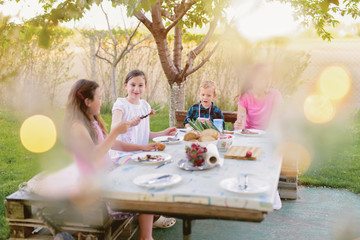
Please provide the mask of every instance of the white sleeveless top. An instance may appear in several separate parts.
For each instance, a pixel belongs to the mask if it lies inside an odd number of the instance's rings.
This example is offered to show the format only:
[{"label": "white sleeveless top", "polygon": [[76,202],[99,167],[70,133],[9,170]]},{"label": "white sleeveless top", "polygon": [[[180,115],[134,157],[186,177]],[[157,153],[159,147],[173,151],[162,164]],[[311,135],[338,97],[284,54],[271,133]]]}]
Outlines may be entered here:
[{"label": "white sleeveless top", "polygon": [[[140,116],[150,113],[151,107],[145,100],[141,99],[139,104],[133,104],[129,102],[126,98],[118,98],[115,102],[113,106],[112,111],[118,110],[122,111],[122,121],[128,121]],[[117,140],[135,144],[145,145],[149,143],[150,129],[150,124],[149,117],[141,120],[138,126],[129,128],[128,132],[121,134],[117,136]],[[133,152],[118,151],[114,150],[110,150],[109,153],[112,159],[121,157],[122,156],[131,154]]]}]

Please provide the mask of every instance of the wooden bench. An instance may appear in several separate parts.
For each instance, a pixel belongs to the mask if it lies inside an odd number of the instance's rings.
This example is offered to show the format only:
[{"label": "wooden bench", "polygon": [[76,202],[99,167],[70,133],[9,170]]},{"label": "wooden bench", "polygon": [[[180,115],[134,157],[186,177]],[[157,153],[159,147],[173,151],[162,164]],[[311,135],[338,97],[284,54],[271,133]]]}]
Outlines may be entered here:
[{"label": "wooden bench", "polygon": [[[176,127],[179,128],[184,128],[184,124],[183,123],[187,115],[187,111],[182,110],[178,110],[175,112],[176,120]],[[237,118],[237,112],[227,111],[222,111],[222,112],[224,116],[224,121],[226,122],[230,122],[232,125],[232,129],[234,129],[233,125],[235,122]]]},{"label": "wooden bench", "polygon": [[23,190],[20,190],[8,196],[4,201],[7,222],[9,222],[10,234],[10,239],[54,239],[53,225],[63,232],[67,232],[72,235],[77,240],[79,235],[85,237],[81,239],[131,239],[137,229],[136,218],[129,218],[122,221],[112,220],[109,216],[104,203],[102,202],[86,207],[77,208],[67,201],[50,201]]},{"label": "wooden bench", "polygon": [[[278,187],[280,196],[282,199],[286,199],[293,200],[297,199],[297,191],[298,171],[297,164],[287,161],[287,159],[283,159],[283,162],[280,175]],[[178,110],[175,112],[176,120],[176,128],[183,128],[184,124],[183,123],[187,115],[187,111],[182,110]],[[237,112],[227,111],[223,111],[224,119],[225,122],[230,122],[232,125],[232,129],[234,129],[234,124],[237,119]]]}]

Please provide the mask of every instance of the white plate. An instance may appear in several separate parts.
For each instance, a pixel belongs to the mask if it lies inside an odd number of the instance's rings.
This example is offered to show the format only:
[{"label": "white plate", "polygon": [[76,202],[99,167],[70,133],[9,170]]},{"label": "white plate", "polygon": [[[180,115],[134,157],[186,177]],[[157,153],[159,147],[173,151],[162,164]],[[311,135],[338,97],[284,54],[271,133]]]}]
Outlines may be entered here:
[{"label": "white plate", "polygon": [[194,167],[192,163],[186,159],[180,159],[182,160],[178,161],[177,166],[182,169],[184,170],[191,171],[196,171],[209,169],[214,168],[205,164],[202,166],[198,167]]},{"label": "white plate", "polygon": [[252,174],[248,176],[248,186],[246,190],[239,188],[237,178],[231,178],[225,179],[220,182],[220,187],[221,187],[226,190],[232,192],[239,194],[246,195],[257,195],[261,194],[265,192],[269,189],[269,184],[265,181],[259,178],[260,177]]},{"label": "white plate", "polygon": [[[157,174],[152,174],[142,175],[137,177],[133,180],[134,184],[138,185],[139,186],[149,188],[161,188],[173,185],[181,181],[181,176],[177,174],[165,173],[155,173]],[[157,178],[164,176],[166,177],[159,179]]]},{"label": "white plate", "polygon": [[173,136],[159,136],[161,137],[157,137],[153,138],[153,141],[158,142],[160,142],[166,144],[175,144],[180,143],[183,139],[183,137],[176,137],[180,140],[172,141],[170,141],[167,139],[175,137]]},{"label": "white plate", "polygon": [[[166,153],[155,151],[151,151],[153,152],[144,152],[132,155],[131,159],[136,162],[147,164],[158,164],[163,163],[170,160],[172,156]],[[162,159],[160,160],[139,160],[139,158],[143,158],[147,156],[145,155],[157,155],[162,157]]]},{"label": "white plate", "polygon": [[262,130],[254,129],[247,129],[245,130],[249,130],[249,131],[257,133],[258,134],[245,134],[241,132],[243,130],[235,130],[234,133],[242,136],[252,137],[256,137],[264,135],[266,132]]}]

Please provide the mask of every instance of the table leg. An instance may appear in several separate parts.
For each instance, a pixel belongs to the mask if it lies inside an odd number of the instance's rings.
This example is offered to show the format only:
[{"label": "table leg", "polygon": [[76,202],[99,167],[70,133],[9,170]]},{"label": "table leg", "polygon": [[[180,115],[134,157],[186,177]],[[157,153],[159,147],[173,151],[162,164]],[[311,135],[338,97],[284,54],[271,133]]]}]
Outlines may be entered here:
[{"label": "table leg", "polygon": [[183,221],[183,240],[191,240],[191,231],[192,225],[193,223],[191,218],[184,218]]}]

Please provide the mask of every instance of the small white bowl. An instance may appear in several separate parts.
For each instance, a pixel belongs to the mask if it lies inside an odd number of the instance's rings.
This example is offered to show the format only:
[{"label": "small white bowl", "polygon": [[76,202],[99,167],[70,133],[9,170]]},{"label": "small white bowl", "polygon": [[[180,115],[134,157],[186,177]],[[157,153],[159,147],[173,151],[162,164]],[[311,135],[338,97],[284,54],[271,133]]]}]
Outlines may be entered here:
[{"label": "small white bowl", "polygon": [[232,144],[233,140],[233,139],[232,135],[224,134],[226,135],[220,136],[220,137],[218,141],[218,145],[217,146],[219,151],[227,151]]}]

